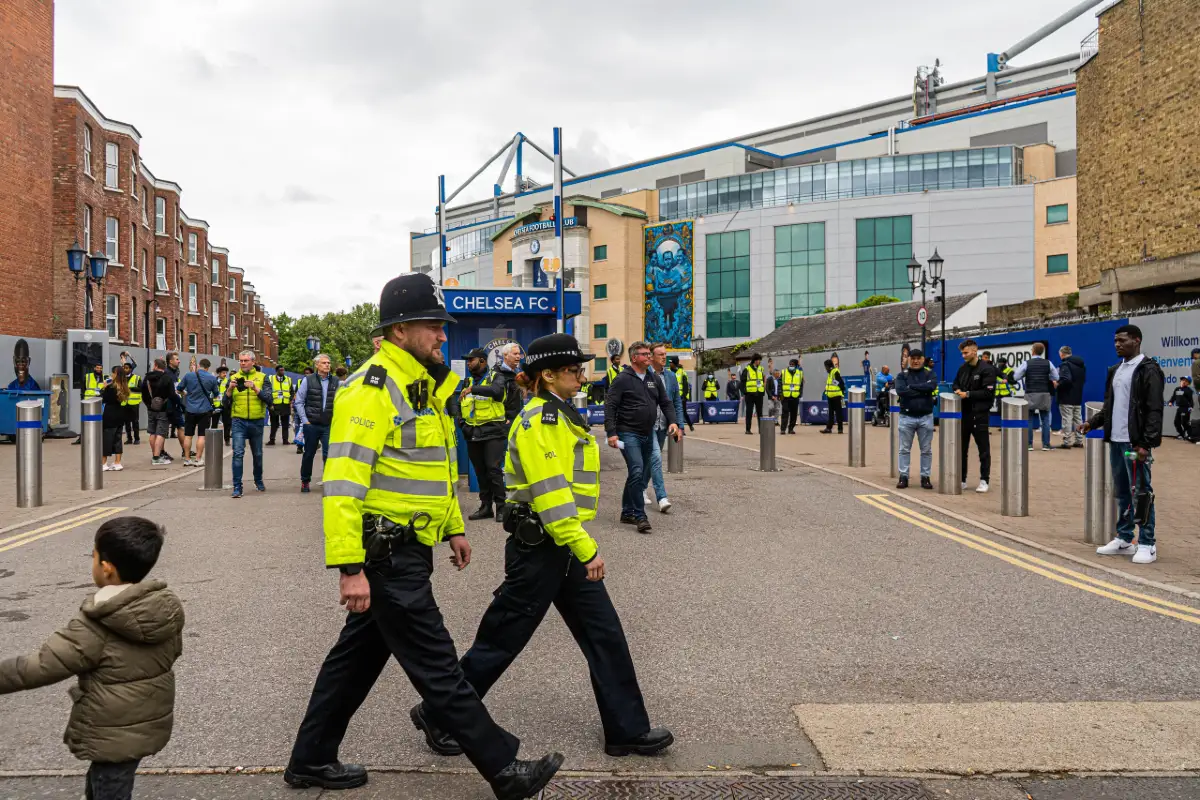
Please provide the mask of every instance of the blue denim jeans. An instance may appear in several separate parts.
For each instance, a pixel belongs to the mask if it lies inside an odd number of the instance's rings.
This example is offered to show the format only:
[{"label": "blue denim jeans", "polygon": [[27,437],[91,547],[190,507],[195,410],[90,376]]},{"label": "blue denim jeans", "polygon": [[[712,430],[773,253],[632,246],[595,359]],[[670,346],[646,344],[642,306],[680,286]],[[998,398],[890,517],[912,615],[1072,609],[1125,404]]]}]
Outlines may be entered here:
[{"label": "blue denim jeans", "polygon": [[319,445],[322,455],[323,463],[327,460],[328,454],[330,431],[329,426],[324,426],[307,423],[302,426],[301,436],[304,446],[300,473],[302,482],[307,483],[311,481],[316,451]]},{"label": "blue denim jeans", "polygon": [[262,462],[263,458],[263,426],[261,420],[252,420],[233,418],[232,441],[233,447],[232,470],[233,488],[239,491],[242,487],[244,457],[247,441],[250,445],[253,462],[253,477],[256,486],[262,484],[263,480]]},{"label": "blue denim jeans", "polygon": [[652,481],[654,486],[656,499],[661,500],[667,496],[662,471],[662,454],[668,431],[664,428],[655,430],[652,439],[652,453],[650,465],[650,474],[645,477],[645,486],[648,487]]},{"label": "blue denim jeans", "polygon": [[622,451],[628,471],[627,479],[622,495],[621,515],[633,517],[640,520],[646,518],[643,493],[646,485],[646,476],[650,473],[654,438],[653,434],[645,436],[630,432],[618,432],[618,439],[625,445]]},{"label": "blue denim jeans", "polygon": [[934,422],[932,413],[921,417],[899,415],[899,441],[898,474],[904,477],[909,477],[911,458],[911,446],[915,434],[918,440],[920,451],[920,477],[930,477],[932,457],[932,440],[934,433]]},{"label": "blue denim jeans", "polygon": [[[1116,534],[1126,542],[1132,542],[1135,530],[1133,516],[1132,489],[1135,484],[1134,474],[1136,471],[1136,484],[1140,491],[1151,491],[1151,460],[1136,462],[1126,457],[1125,452],[1132,447],[1127,443],[1109,442],[1110,464],[1118,507]],[[1155,510],[1152,504],[1147,523],[1141,526],[1138,532],[1138,544],[1154,546],[1156,542],[1155,535]]]}]

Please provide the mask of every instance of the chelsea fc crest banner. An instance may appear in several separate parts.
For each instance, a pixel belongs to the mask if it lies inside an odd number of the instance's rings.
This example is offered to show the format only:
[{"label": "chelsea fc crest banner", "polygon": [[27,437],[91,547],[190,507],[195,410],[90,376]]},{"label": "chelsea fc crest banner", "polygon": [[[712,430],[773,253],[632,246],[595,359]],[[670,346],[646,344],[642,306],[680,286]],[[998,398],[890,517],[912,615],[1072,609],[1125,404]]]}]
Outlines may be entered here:
[{"label": "chelsea fc crest banner", "polygon": [[693,220],[644,227],[645,288],[644,315],[644,339],[649,342],[666,342],[669,350],[690,351],[693,331]]}]

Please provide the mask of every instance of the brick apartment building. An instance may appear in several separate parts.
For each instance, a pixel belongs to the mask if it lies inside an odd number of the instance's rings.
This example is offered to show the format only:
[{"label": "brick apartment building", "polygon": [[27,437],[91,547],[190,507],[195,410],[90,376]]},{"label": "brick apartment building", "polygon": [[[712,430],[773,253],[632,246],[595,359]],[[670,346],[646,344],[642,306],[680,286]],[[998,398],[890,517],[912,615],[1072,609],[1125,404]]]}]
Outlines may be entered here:
[{"label": "brick apartment building", "polygon": [[[79,87],[53,85],[53,0],[5,0],[0,15],[0,162],[0,272],[6,284],[0,295],[0,335],[63,339],[68,329],[108,330],[110,343],[231,356],[245,346],[259,351],[261,361],[272,362],[278,355],[274,329],[258,295],[243,288],[244,270],[231,264],[229,250],[211,242],[208,222],[188,216],[181,206],[182,187],[156,177],[140,159],[141,135],[135,126],[106,117]],[[98,286],[76,278],[69,272],[67,250],[76,244],[92,253],[103,252],[110,260],[105,280]]]},{"label": "brick apartment building", "polygon": [[1077,117],[1079,220],[1078,238],[1080,306],[1093,306],[1112,301],[1114,310],[1200,298],[1200,130],[1195,123],[1200,114],[1200,38],[1200,4],[1193,0],[1121,0],[1099,14],[1098,50],[1078,71]]}]

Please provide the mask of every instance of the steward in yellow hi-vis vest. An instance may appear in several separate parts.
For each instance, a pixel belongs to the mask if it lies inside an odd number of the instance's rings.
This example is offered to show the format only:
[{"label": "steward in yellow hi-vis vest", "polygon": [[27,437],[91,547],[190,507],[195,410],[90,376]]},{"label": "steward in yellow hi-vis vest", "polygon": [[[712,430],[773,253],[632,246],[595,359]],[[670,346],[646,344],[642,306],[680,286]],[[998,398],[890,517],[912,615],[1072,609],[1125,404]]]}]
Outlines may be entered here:
[{"label": "steward in yellow hi-vis vest", "polygon": [[845,393],[845,383],[839,368],[835,366],[832,359],[827,359],[824,363],[827,375],[824,391],[825,397],[828,403],[828,413],[827,424],[819,433],[830,434],[835,423],[838,429],[838,433],[842,435],[844,421],[842,416],[843,400]]},{"label": "steward in yellow hi-vis vest", "polygon": [[[484,697],[530,640],[552,604],[556,607],[586,657],[603,727],[608,755],[654,754],[672,745],[673,735],[665,728],[651,728],[625,636],[603,581],[606,567],[583,523],[595,518],[599,489],[599,448],[584,419],[568,400],[578,392],[584,380],[583,367],[594,355],[582,353],[574,336],[553,333],[530,344],[518,382],[534,394],[510,429],[505,472],[509,492],[503,526],[510,535],[505,547],[505,579],[481,621],[473,644],[461,661],[462,672],[479,697]],[[422,713],[433,710],[425,703]]]},{"label": "steward in yellow hi-vis vest", "polygon": [[505,502],[504,461],[507,435],[510,427],[506,419],[506,400],[510,392],[519,394],[519,388],[509,385],[513,373],[488,369],[488,352],[482,348],[475,348],[468,352],[465,358],[467,374],[460,397],[460,420],[467,443],[467,452],[474,470],[479,489],[480,507],[468,516],[470,520],[498,520]]},{"label": "steward in yellow hi-vis vest", "polygon": [[[324,478],[324,525],[326,565],[340,570],[340,599],[350,612],[339,638],[320,671],[284,777],[288,785],[346,789],[367,783],[366,769],[338,761],[338,749],[350,719],[390,658],[395,657],[426,705],[412,708],[411,720],[442,753],[466,755],[501,799],[535,796],[562,764],[562,755],[552,753],[536,761],[516,761],[519,741],[492,720],[475,689],[465,678],[432,591],[433,548],[449,538],[452,562],[460,571],[470,563],[471,554],[454,488],[457,478],[454,424],[445,407],[459,382],[444,362],[445,324],[456,321],[447,311],[442,289],[423,273],[407,273],[387,282],[380,301],[380,350],[337,390]],[[445,746],[446,734],[433,735],[435,723],[454,739]]]},{"label": "steward in yellow hi-vis vest", "polygon": [[782,434],[795,434],[795,426],[798,420],[798,415],[804,380],[804,374],[798,359],[792,358],[789,363],[789,367],[781,374],[782,393],[782,411],[780,429]]},{"label": "steward in yellow hi-vis vest", "polygon": [[271,422],[270,437],[266,444],[275,445],[277,432],[282,426],[282,441],[284,445],[289,444],[289,429],[292,413],[292,400],[294,393],[294,387],[291,379],[286,373],[283,365],[276,365],[276,373],[267,379],[267,385],[270,390],[271,403],[270,408],[270,418]]},{"label": "steward in yellow hi-vis vest", "polygon": [[765,378],[764,371],[761,365],[762,356],[756,353],[751,356],[751,363],[742,372],[740,378],[744,395],[744,399],[746,426],[746,433],[750,435],[752,418],[757,412],[761,429],[764,396],[765,390]]}]

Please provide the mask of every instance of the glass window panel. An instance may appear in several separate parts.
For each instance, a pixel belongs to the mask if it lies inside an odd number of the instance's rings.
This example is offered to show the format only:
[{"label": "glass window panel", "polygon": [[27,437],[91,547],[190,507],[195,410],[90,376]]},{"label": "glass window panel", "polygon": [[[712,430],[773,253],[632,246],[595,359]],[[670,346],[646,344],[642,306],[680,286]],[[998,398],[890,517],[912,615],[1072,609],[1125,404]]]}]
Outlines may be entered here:
[{"label": "glass window panel", "polygon": [[1012,149],[1008,147],[1004,147],[1002,148],[997,148],[998,154],[998,161],[1002,164],[1011,163],[1012,159]]},{"label": "glass window panel", "polygon": [[721,297],[724,299],[733,297],[735,293],[735,272],[725,272],[720,276],[721,286]]},{"label": "glass window panel", "polygon": [[866,261],[873,261],[874,257],[874,245],[860,245],[857,249],[857,261],[861,262]]},{"label": "glass window panel", "polygon": [[972,164],[968,166],[968,187],[973,188],[978,188],[984,186],[984,166],[981,163],[977,164]]},{"label": "glass window panel", "polygon": [[790,226],[791,234],[790,248],[794,251],[803,251],[807,249],[808,245],[808,226],[801,223],[801,225]]},{"label": "glass window panel", "polygon": [[893,258],[893,247],[890,245],[876,245],[874,248],[874,259],[878,261],[884,260],[889,261]]},{"label": "glass window panel", "polygon": [[792,288],[792,281],[793,269],[789,268],[785,268],[776,270],[776,282],[775,291],[777,296],[783,294],[791,292]]},{"label": "glass window panel", "polygon": [[880,159],[876,158],[872,158],[866,160],[866,193],[869,195],[876,195],[880,193]]},{"label": "glass window panel", "polygon": [[799,198],[801,202],[808,202],[812,196],[813,180],[812,169],[811,165],[800,168]]},{"label": "glass window panel", "polygon": [[837,199],[839,190],[839,167],[837,163],[827,163],[825,172],[826,176],[825,197],[826,200]]},{"label": "glass window panel", "polygon": [[749,270],[750,266],[750,256],[739,256],[735,258],[735,268],[738,270]]},{"label": "glass window panel", "polygon": [[839,197],[845,198],[853,195],[852,169],[850,164],[844,162],[839,168],[839,180],[838,187]]},{"label": "glass window panel", "polygon": [[798,168],[789,168],[786,172],[787,185],[786,194],[786,198],[788,202],[793,202],[798,199],[800,192],[800,180]]},{"label": "glass window panel", "polygon": [[756,173],[751,176],[751,188],[752,192],[751,201],[754,206],[761,207],[763,203],[763,182],[761,173]]},{"label": "glass window panel", "polygon": [[805,267],[809,262],[809,251],[805,250],[795,250],[792,254],[792,266]]},{"label": "glass window panel", "polygon": [[877,293],[881,293],[887,291],[891,285],[892,270],[891,261],[875,262],[875,288]]},{"label": "glass window panel", "polygon": [[816,223],[811,223],[807,226],[808,230],[808,250],[814,250],[819,249],[823,253],[825,245],[825,222],[818,222]]},{"label": "glass window panel", "polygon": [[870,261],[859,261],[857,265],[856,276],[856,285],[860,290],[873,288],[875,279],[874,262]]},{"label": "glass window panel", "polygon": [[708,279],[706,285],[706,296],[707,300],[712,301],[720,298],[720,282],[716,279],[718,274],[711,271],[707,275]]},{"label": "glass window panel", "polygon": [[912,243],[912,220],[911,216],[893,217],[893,243],[897,244]]},{"label": "glass window panel", "polygon": [[891,258],[896,259],[903,259],[906,263],[913,256],[911,242],[893,245]]},{"label": "glass window panel", "polygon": [[1068,204],[1062,204],[1060,205],[1047,206],[1047,224],[1053,224],[1068,222]]},{"label": "glass window panel", "polygon": [[858,197],[865,196],[866,192],[866,161],[861,159],[851,162],[852,186],[852,192],[853,196]]},{"label": "glass window panel", "polygon": [[749,230],[735,232],[736,239],[735,244],[736,249],[734,253],[738,256],[749,256],[750,252],[750,234]]},{"label": "glass window panel", "polygon": [[899,193],[912,190],[915,180],[915,186],[920,186],[920,177],[919,172],[915,178],[912,175],[910,164],[910,159],[906,156],[899,156],[894,159],[895,171],[895,191]]},{"label": "glass window panel", "polygon": [[792,230],[791,226],[779,226],[775,228],[775,251],[777,256],[782,253],[791,249]]},{"label": "glass window panel", "polygon": [[938,153],[938,187],[942,189],[952,188],[953,184],[953,154],[949,151]]},{"label": "glass window panel", "polygon": [[875,220],[875,245],[891,245],[893,242],[893,222],[892,218],[880,218]]},{"label": "glass window panel", "polygon": [[938,185],[938,158],[936,153],[928,153],[924,155],[923,184],[925,189],[936,189]]},{"label": "glass window panel", "polygon": [[735,290],[738,297],[749,297],[750,287],[750,274],[749,270],[740,270],[735,273]]},{"label": "glass window panel", "polygon": [[977,149],[968,151],[968,165],[983,165],[984,154],[982,150]]},{"label": "glass window panel", "polygon": [[997,148],[986,148],[983,152],[983,164],[994,164],[998,163],[999,157]]},{"label": "glass window panel", "polygon": [[789,251],[785,251],[783,252],[777,252],[775,256],[775,263],[776,267],[791,267],[793,254]]},{"label": "glass window panel", "polygon": [[1069,260],[1068,255],[1063,254],[1061,255],[1052,255],[1047,257],[1047,274],[1060,274],[1069,272]]},{"label": "glass window panel", "polygon": [[812,182],[813,180],[812,194],[814,201],[824,199],[825,195],[825,183],[826,167],[822,164],[818,164],[812,166]]},{"label": "glass window panel", "polygon": [[893,270],[892,285],[895,295],[902,301],[910,299],[911,292],[909,282],[907,267],[907,259],[893,261]]},{"label": "glass window panel", "polygon": [[884,195],[894,193],[894,161],[890,158],[885,158],[880,160],[880,193]]},{"label": "glass window panel", "polygon": [[825,251],[822,249],[810,249],[808,252],[808,263],[810,266],[817,265],[824,267],[825,261]]},{"label": "glass window panel", "polygon": [[823,293],[825,290],[825,272],[824,265],[813,265],[808,268],[808,288],[810,292],[819,292]]},{"label": "glass window panel", "polygon": [[774,171],[763,174],[763,203],[764,207],[770,207],[775,205]]},{"label": "glass window panel", "polygon": [[721,257],[721,243],[722,239],[720,234],[708,234],[706,237],[706,251],[708,260],[716,259]]},{"label": "glass window panel", "polygon": [[735,241],[735,232],[726,232],[722,234],[722,257],[730,257],[734,255]]},{"label": "glass window panel", "polygon": [[955,188],[966,188],[968,179],[967,164],[968,155],[967,151],[955,151],[953,155],[954,171],[954,184]]},{"label": "glass window panel", "polygon": [[875,225],[875,220],[871,219],[860,219],[856,221],[857,243],[860,248],[866,245],[874,245]]},{"label": "glass window panel", "polygon": [[708,301],[707,300],[706,309],[707,313],[712,314],[718,313],[720,309],[720,305],[719,298],[711,295]]}]

